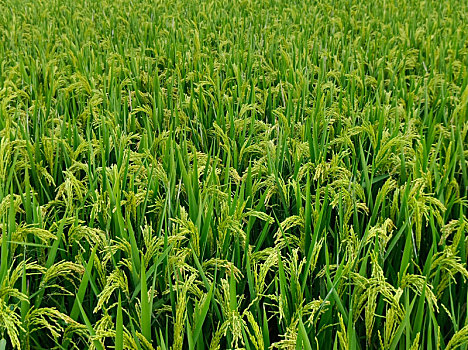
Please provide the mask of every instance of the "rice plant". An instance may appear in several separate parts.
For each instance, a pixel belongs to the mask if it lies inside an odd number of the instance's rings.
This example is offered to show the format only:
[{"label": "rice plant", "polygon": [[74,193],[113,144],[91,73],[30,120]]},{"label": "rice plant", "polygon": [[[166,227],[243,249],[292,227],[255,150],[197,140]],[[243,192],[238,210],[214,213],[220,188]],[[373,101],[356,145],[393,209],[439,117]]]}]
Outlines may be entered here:
[{"label": "rice plant", "polygon": [[213,0],[0,0],[0,349],[158,349],[162,350],[247,349],[468,349],[468,209],[468,2],[452,0],[394,0],[356,1],[256,0],[229,1]]}]

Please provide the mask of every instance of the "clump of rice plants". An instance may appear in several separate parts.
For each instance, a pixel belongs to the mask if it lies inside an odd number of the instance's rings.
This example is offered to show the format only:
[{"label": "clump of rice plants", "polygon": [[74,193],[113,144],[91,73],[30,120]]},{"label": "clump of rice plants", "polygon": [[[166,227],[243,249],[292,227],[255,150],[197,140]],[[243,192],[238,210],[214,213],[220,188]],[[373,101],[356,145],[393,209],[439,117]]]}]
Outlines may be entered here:
[{"label": "clump of rice plants", "polygon": [[397,1],[176,0],[172,1],[122,0],[0,0],[0,349],[158,349],[162,350],[245,349],[468,349],[467,235],[468,231],[468,2],[451,0]]}]

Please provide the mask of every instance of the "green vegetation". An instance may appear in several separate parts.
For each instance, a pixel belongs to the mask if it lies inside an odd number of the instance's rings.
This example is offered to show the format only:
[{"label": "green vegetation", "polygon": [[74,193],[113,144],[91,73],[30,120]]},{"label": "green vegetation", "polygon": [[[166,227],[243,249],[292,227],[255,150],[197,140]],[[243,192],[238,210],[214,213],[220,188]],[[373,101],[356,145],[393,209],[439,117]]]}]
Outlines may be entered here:
[{"label": "green vegetation", "polygon": [[467,241],[468,223],[468,2],[455,0],[397,1],[205,0],[0,0],[0,350],[7,349],[262,349],[467,349],[468,335]]}]

